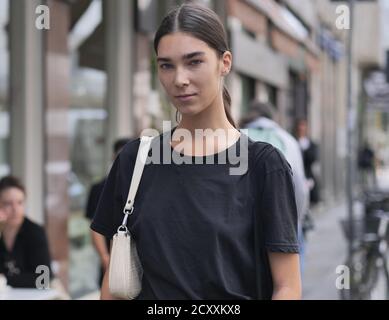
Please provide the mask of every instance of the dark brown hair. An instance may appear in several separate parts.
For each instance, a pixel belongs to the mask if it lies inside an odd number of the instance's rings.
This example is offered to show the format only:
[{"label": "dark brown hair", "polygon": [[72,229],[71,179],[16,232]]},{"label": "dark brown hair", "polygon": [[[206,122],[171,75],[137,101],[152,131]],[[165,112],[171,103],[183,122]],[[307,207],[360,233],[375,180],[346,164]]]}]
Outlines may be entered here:
[{"label": "dark brown hair", "polygon": [[16,188],[20,190],[25,194],[25,189],[23,185],[18,178],[11,176],[4,176],[0,181],[0,194],[7,189],[12,188]]},{"label": "dark brown hair", "polygon": [[[215,12],[205,6],[189,2],[178,7],[169,12],[163,20],[154,38],[154,49],[157,55],[158,53],[158,46],[160,41],[163,37],[172,33],[179,32],[187,33],[206,43],[217,52],[220,59],[226,51],[230,51],[228,46],[227,35],[223,25],[218,16]],[[226,115],[230,123],[235,127],[236,127],[230,111],[231,107],[231,97],[226,87],[224,85],[223,92],[223,99]]]}]

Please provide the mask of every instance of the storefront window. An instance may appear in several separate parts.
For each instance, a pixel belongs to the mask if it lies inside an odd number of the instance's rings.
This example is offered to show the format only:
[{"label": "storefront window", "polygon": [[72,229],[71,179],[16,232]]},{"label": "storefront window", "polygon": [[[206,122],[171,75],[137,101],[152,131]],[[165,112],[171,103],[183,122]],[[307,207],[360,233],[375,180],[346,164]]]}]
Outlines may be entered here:
[{"label": "storefront window", "polygon": [[[71,101],[69,113],[70,150],[71,164],[72,169],[69,178],[69,193],[71,204],[71,214],[69,222],[70,254],[70,278],[69,289],[72,297],[77,298],[98,290],[99,264],[99,259],[93,246],[90,234],[90,221],[85,217],[86,203],[91,185],[106,175],[107,169],[104,156],[105,144],[105,127],[107,119],[107,112],[105,107],[106,85],[106,74],[104,70],[104,59],[97,59],[104,51],[104,45],[94,42],[105,37],[101,27],[102,21],[102,0],[93,0],[80,16],[69,34],[69,42],[71,63]],[[72,8],[75,12],[80,9],[75,2]]]},{"label": "storefront window", "polygon": [[255,97],[255,89],[256,83],[255,79],[254,79],[250,77],[241,75],[242,83],[242,104],[241,108],[242,112],[242,116],[248,112],[250,103]]},{"label": "storefront window", "polygon": [[271,85],[268,84],[267,87],[268,97],[268,101],[274,108],[278,109],[278,100],[277,96],[278,92],[277,87],[275,87]]}]

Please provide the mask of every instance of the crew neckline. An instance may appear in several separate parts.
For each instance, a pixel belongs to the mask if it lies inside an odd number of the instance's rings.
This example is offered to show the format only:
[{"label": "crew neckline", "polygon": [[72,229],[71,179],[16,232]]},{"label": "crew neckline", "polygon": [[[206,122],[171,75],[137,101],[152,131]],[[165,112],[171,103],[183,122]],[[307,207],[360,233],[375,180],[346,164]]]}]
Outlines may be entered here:
[{"label": "crew neckline", "polygon": [[177,126],[171,130],[171,135],[169,139],[167,139],[167,142],[170,148],[172,153],[178,154],[181,158],[186,159],[184,158],[191,159],[206,159],[215,158],[213,159],[220,157],[226,153],[229,154],[229,150],[234,148],[236,151],[239,146],[241,139],[243,133],[242,133],[240,129],[235,129],[240,132],[240,135],[238,139],[232,144],[226,148],[218,152],[213,154],[197,156],[195,155],[190,155],[184,154],[181,152],[176,151],[171,144],[171,136],[172,138],[174,132],[177,128]]}]

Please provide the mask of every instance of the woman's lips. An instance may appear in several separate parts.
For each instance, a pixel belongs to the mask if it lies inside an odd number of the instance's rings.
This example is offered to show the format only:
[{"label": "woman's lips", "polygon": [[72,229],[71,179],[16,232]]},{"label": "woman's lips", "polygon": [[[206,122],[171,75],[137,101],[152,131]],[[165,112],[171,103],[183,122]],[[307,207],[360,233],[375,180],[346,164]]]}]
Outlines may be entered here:
[{"label": "woman's lips", "polygon": [[197,94],[189,94],[187,95],[181,95],[174,97],[177,99],[182,102],[187,102],[192,100],[196,95]]}]

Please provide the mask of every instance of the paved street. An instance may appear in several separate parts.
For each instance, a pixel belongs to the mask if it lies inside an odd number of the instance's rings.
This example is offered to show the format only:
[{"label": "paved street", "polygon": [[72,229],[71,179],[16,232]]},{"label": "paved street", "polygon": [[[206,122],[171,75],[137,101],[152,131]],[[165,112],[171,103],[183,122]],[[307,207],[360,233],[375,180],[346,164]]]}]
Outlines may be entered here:
[{"label": "paved street", "polygon": [[347,252],[347,243],[343,235],[339,221],[346,216],[346,208],[345,204],[339,204],[328,210],[321,210],[312,214],[315,221],[315,229],[308,234],[308,239],[306,243],[305,272],[303,278],[303,299],[308,300],[318,299],[321,300],[331,300],[338,299],[339,294],[335,286],[335,282],[338,275],[336,273],[336,267],[344,263]]},{"label": "paved street", "polygon": [[385,189],[389,189],[389,167],[385,167],[383,168],[379,168],[377,171],[377,182],[380,187]]},{"label": "paved street", "polygon": [[[303,277],[303,299],[310,300],[316,299],[323,300],[332,299],[339,299],[339,293],[335,286],[335,282],[338,275],[336,273],[336,266],[344,264],[347,253],[347,242],[343,234],[339,221],[347,216],[347,211],[346,202],[337,204],[331,208],[323,209],[313,213],[313,217],[315,221],[315,229],[308,236],[308,240],[306,244],[305,273]],[[377,183],[380,188],[389,188],[389,168],[381,168],[377,173]],[[356,204],[355,209],[355,215],[362,213]]]}]

